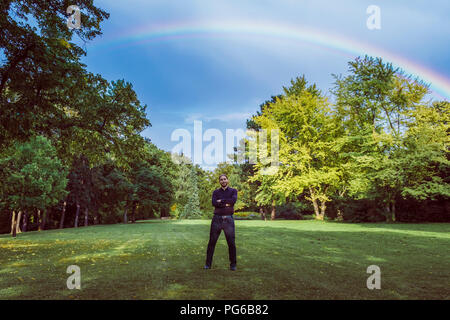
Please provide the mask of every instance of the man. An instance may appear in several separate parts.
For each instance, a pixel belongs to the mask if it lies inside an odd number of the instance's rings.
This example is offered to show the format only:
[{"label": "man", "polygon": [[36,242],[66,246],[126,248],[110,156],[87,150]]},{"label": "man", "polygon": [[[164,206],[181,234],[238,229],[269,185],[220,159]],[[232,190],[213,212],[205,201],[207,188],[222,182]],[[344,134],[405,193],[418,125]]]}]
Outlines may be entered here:
[{"label": "man", "polygon": [[228,187],[228,177],[224,174],[219,175],[219,181],[221,188],[215,190],[212,195],[212,204],[215,208],[210,230],[210,237],[207,249],[207,255],[204,269],[210,269],[212,265],[212,260],[216,243],[223,228],[228,245],[230,265],[230,270],[235,271],[236,269],[236,257],[235,234],[235,227],[233,215],[234,211],[234,205],[237,200],[237,190],[230,187]]}]

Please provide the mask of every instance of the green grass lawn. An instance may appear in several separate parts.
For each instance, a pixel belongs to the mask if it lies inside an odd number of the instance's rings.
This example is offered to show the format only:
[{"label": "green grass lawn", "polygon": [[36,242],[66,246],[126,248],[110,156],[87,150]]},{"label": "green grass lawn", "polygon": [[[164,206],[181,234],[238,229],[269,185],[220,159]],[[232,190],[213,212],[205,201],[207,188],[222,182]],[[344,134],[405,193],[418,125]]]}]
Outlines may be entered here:
[{"label": "green grass lawn", "polygon": [[[8,235],[0,235],[0,299],[450,299],[450,293],[450,224],[352,224],[317,221],[236,221],[236,240],[238,260],[238,271],[229,271],[227,244],[223,232],[217,244],[212,269],[203,271],[210,221],[204,220],[170,221],[152,220],[125,225],[106,225],[20,234],[15,240]],[[78,265],[81,269],[81,290],[69,290],[66,286],[67,275],[66,270],[69,265]],[[368,265],[378,265],[381,270],[381,290],[369,290],[366,286]]]}]

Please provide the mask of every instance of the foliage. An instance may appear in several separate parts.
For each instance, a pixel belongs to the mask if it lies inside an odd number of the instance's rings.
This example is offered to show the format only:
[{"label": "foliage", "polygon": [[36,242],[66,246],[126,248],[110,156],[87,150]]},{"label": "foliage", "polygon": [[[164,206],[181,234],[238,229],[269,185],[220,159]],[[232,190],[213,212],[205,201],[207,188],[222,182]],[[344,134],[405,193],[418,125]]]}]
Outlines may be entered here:
[{"label": "foliage", "polygon": [[94,6],[91,0],[83,0],[76,2],[82,11],[83,19],[80,30],[70,30],[67,26],[67,17],[66,12],[69,2],[60,0],[48,1],[29,1],[7,0],[0,5],[0,47],[4,58],[0,70],[0,121],[1,125],[0,136],[0,142],[3,146],[9,145],[16,139],[24,141],[29,137],[38,134],[50,135],[53,129],[66,126],[69,116],[66,107],[71,104],[75,115],[77,111],[77,106],[82,107],[82,97],[76,98],[80,92],[77,88],[83,88],[84,65],[80,61],[81,56],[85,53],[82,48],[72,41],[74,34],[85,41],[90,40],[101,33],[100,22],[109,17],[108,13]]},{"label": "foliage", "polygon": [[51,144],[49,140],[41,136],[37,136],[32,138],[27,142],[21,143],[17,142],[10,150],[9,156],[0,160],[2,187],[2,197],[5,204],[9,209],[18,211],[38,209],[43,210],[55,204],[63,197],[67,194],[65,188],[67,184],[67,171],[57,157],[55,149]]},{"label": "foliage", "polygon": [[260,214],[256,212],[246,211],[239,211],[234,213],[234,219],[237,220],[261,220],[261,216]]},{"label": "foliage", "polygon": [[198,191],[196,171],[192,165],[189,174],[186,178],[188,182],[189,188],[187,189],[188,193],[187,195],[186,204],[184,205],[179,217],[181,219],[186,219],[197,218],[201,217],[203,213],[201,212]]},{"label": "foliage", "polygon": [[[263,129],[270,130],[274,129],[279,130],[279,158],[280,164],[275,174],[267,175],[260,171],[265,167],[260,161],[257,165],[256,178],[262,181],[257,197],[259,203],[266,204],[279,194],[286,198],[292,198],[300,195],[304,192],[308,193],[308,199],[314,204],[315,212],[318,218],[323,217],[325,212],[325,203],[330,200],[329,196],[339,185],[341,171],[337,157],[334,142],[336,130],[335,123],[330,115],[331,110],[326,99],[322,97],[314,89],[314,85],[307,88],[304,79],[297,79],[302,82],[294,86],[288,95],[266,106],[262,114],[252,119]],[[319,214],[319,205],[321,210]]]},{"label": "foliage", "polygon": [[417,79],[413,79],[379,59],[366,57],[349,63],[350,75],[344,78],[336,76],[336,86],[334,92],[337,98],[337,117],[344,129],[344,133],[337,143],[344,152],[340,153],[340,157],[347,167],[346,179],[350,196],[359,199],[379,200],[388,221],[395,220],[396,202],[400,197],[421,200],[438,196],[449,196],[450,185],[444,181],[440,175],[449,169],[448,154],[449,139],[448,134],[448,103],[430,103],[424,100],[429,88]]}]

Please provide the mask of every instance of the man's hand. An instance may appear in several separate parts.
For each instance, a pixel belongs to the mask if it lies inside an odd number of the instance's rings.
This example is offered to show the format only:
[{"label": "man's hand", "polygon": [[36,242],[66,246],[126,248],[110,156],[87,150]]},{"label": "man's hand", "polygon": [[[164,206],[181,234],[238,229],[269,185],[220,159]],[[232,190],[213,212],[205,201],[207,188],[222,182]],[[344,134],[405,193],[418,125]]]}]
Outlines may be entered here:
[{"label": "man's hand", "polygon": [[[222,199],[218,199],[217,202],[218,203],[222,203]],[[226,207],[232,206],[230,204],[226,203],[225,204]]]}]

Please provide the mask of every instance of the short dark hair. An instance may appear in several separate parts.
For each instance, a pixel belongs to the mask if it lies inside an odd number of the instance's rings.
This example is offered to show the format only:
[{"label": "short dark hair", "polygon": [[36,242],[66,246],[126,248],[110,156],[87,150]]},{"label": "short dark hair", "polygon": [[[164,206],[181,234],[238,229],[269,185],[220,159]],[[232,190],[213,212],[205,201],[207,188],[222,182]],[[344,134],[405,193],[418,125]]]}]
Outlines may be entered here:
[{"label": "short dark hair", "polygon": [[221,177],[224,176],[228,179],[227,175],[225,174],[221,174],[219,177],[219,181]]}]

